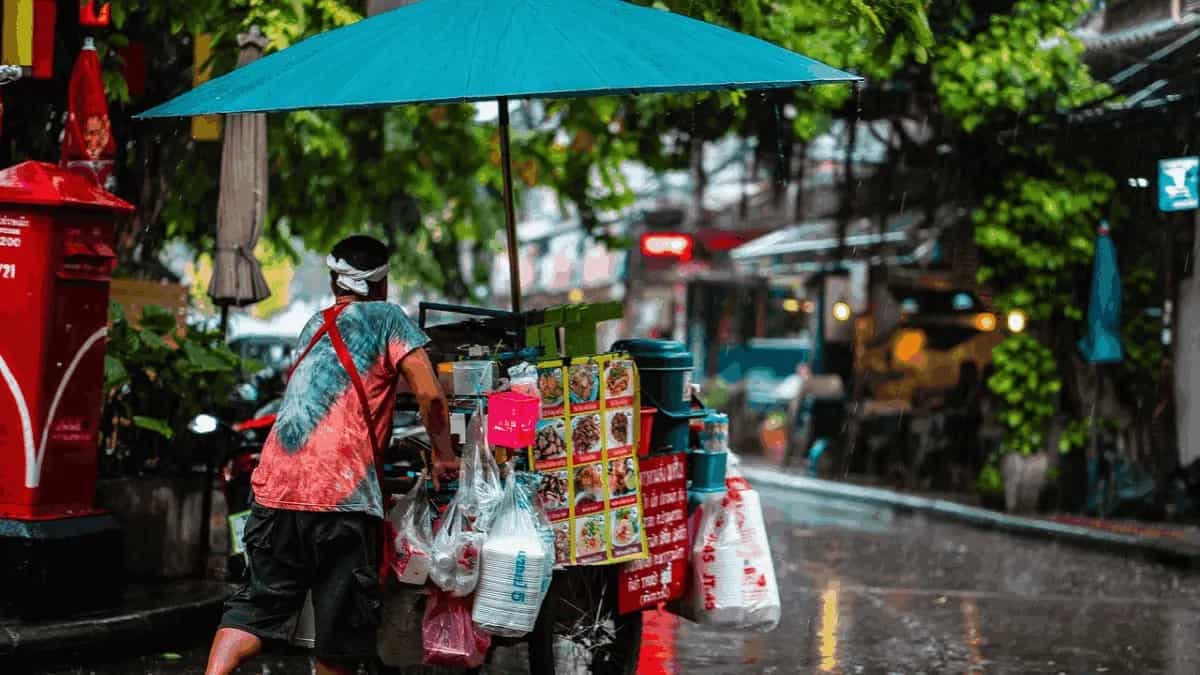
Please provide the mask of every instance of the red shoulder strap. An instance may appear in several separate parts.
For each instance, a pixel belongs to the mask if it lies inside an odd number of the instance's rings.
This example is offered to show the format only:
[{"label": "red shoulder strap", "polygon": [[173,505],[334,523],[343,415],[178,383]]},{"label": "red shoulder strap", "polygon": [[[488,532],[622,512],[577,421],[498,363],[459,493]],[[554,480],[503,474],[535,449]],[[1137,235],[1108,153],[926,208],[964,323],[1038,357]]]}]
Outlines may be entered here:
[{"label": "red shoulder strap", "polygon": [[367,432],[375,458],[378,462],[380,458],[379,441],[376,436],[373,420],[365,387],[337,325],[337,316],[345,306],[326,309],[324,325],[339,360],[349,376],[359,399]]},{"label": "red shoulder strap", "polygon": [[309,354],[322,337],[326,335],[328,331],[330,323],[330,311],[335,319],[348,305],[348,303],[344,303],[330,308],[323,312],[324,322],[322,326],[316,331],[303,351],[295,360],[289,370],[286,378],[290,381],[294,372],[299,365]]}]

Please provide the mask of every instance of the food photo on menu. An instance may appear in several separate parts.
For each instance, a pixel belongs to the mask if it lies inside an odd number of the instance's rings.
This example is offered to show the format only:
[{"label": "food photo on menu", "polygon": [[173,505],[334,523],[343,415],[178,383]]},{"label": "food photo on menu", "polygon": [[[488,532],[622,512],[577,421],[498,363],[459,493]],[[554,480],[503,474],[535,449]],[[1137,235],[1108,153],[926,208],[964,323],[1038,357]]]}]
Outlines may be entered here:
[{"label": "food photo on menu", "polygon": [[552,368],[548,369],[539,370],[538,382],[538,386],[542,401],[543,407],[550,408],[561,406],[563,403],[562,368]]},{"label": "food photo on menu", "polygon": [[544,509],[550,517],[556,516],[558,512],[565,510],[569,507],[568,480],[568,475],[566,470],[544,472],[542,476],[542,480],[538,488],[538,492],[541,498]]},{"label": "food photo on menu", "polygon": [[612,544],[615,549],[625,548],[640,544],[641,525],[639,521],[637,506],[622,507],[611,512],[611,521],[612,527],[611,532]]},{"label": "food photo on menu", "polygon": [[637,494],[638,485],[638,474],[635,468],[633,458],[626,458],[610,461],[610,467],[609,486],[611,498],[615,499]]},{"label": "food photo on menu", "polygon": [[575,468],[574,482],[575,505],[577,510],[581,507],[589,505],[602,506],[605,498],[605,472],[602,464],[593,464]]},{"label": "food photo on menu", "polygon": [[618,409],[609,412],[608,435],[608,448],[617,448],[631,445],[633,441],[633,418],[631,409]]},{"label": "food photo on menu", "polygon": [[592,413],[572,418],[572,449],[577,461],[581,455],[586,455],[601,452],[601,430],[599,414]]},{"label": "food photo on menu", "polygon": [[632,395],[633,369],[631,362],[622,360],[610,362],[606,369],[605,386],[605,394],[607,398],[618,398]]},{"label": "food photo on menu", "polygon": [[565,459],[567,452],[565,433],[565,423],[561,418],[538,421],[535,439],[535,457],[538,462],[552,460]]},{"label": "food photo on menu", "polygon": [[570,399],[572,403],[586,403],[598,400],[598,366],[593,363],[570,365],[569,372],[569,379]]},{"label": "food photo on menu", "polygon": [[605,534],[605,514],[596,514],[577,519],[575,527],[575,558],[578,560],[599,554],[603,555],[606,547]]},{"label": "food photo on menu", "polygon": [[555,549],[556,563],[566,564],[570,564],[570,543],[571,523],[568,521],[564,521],[553,526],[555,541]]}]

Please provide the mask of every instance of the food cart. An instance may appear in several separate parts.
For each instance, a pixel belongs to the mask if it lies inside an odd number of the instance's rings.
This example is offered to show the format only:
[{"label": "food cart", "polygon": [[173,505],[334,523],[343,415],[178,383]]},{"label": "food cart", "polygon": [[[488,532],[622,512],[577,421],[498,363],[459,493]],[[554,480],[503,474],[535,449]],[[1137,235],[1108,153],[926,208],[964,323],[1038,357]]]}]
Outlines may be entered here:
[{"label": "food cart", "polygon": [[[533,444],[522,448],[491,447],[497,462],[514,470],[537,472],[542,478],[537,492],[553,531],[556,570],[535,629],[527,635],[531,672],[554,672],[584,665],[592,672],[634,672],[641,639],[641,609],[681,597],[686,569],[686,481],[683,448],[660,447],[653,457],[648,451],[654,408],[642,409],[638,368],[628,353],[599,350],[595,337],[597,322],[621,318],[618,303],[562,307],[521,313],[425,302],[420,307],[419,323],[431,339],[428,348],[451,400],[452,430],[462,433],[474,413],[491,414],[488,395],[506,387],[504,373],[522,362],[536,368],[537,421]],[[457,482],[429,492],[436,509],[443,509],[458,486]],[[666,579],[649,558],[651,550],[671,552]],[[461,320],[445,323],[430,321],[436,314],[457,314]],[[644,473],[641,461],[653,470]]]}]

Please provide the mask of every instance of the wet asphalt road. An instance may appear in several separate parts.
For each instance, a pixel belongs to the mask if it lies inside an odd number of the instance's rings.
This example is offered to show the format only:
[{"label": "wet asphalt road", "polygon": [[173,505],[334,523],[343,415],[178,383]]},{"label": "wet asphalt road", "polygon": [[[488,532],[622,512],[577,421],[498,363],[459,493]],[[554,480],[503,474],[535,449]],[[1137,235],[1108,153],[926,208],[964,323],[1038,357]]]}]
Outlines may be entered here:
[{"label": "wet asphalt road", "polygon": [[[1078,673],[1200,674],[1200,576],[1144,561],[893,513],[886,509],[846,503],[833,504],[788,491],[763,488],[762,494],[783,601],[783,621],[775,632],[763,635],[709,630],[663,613],[648,614],[640,673]],[[41,671],[58,674],[196,673],[203,670],[206,636],[182,636],[169,655],[158,653]],[[284,675],[312,672],[304,652],[275,654],[242,672]],[[503,658],[490,672],[514,672],[513,658]]]}]

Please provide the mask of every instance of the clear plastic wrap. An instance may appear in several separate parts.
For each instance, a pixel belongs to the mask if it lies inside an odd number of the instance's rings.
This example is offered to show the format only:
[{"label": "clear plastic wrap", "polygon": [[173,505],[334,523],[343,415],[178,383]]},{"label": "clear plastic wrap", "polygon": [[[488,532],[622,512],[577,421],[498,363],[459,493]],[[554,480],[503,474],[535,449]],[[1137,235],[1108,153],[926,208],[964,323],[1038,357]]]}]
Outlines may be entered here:
[{"label": "clear plastic wrap", "polygon": [[433,538],[432,561],[429,578],[438,587],[456,597],[463,597],[471,594],[475,589],[479,577],[480,555],[484,540],[484,534],[473,529],[464,513],[460,500],[465,493],[460,489],[442,515]]},{"label": "clear plastic wrap", "polygon": [[431,512],[424,476],[422,476],[408,493],[397,498],[387,515],[394,554],[389,556],[389,565],[398,580],[403,583],[422,585],[426,583],[432,564],[432,548],[433,540]]},{"label": "clear plastic wrap", "polygon": [[507,637],[521,637],[533,629],[544,596],[545,576],[552,565],[547,560],[548,550],[539,530],[532,500],[523,496],[525,489],[517,486],[531,479],[536,489],[536,477],[527,478],[515,473],[506,484],[505,492],[483,550],[481,570],[472,617],[477,625],[491,634]]},{"label": "clear plastic wrap", "polygon": [[498,466],[487,443],[484,414],[481,405],[472,415],[469,423],[466,442],[463,447],[460,471],[458,499],[461,512],[475,531],[487,532],[498,504],[503,494],[503,487]]}]

